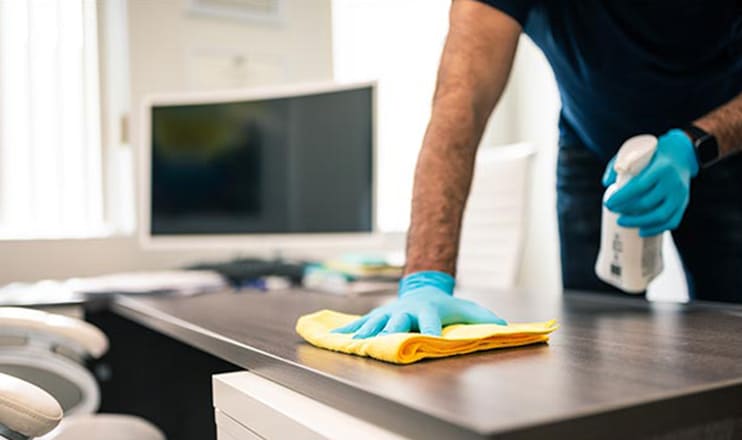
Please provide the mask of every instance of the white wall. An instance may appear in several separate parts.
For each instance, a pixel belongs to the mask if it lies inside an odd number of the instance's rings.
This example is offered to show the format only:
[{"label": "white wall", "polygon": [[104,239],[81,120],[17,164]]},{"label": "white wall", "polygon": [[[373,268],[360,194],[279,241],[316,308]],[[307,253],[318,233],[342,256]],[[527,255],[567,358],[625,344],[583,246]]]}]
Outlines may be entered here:
[{"label": "white wall", "polygon": [[332,78],[331,17],[330,0],[285,0],[284,16],[278,23],[266,23],[201,15],[188,10],[188,0],[129,0],[128,5],[132,97],[135,104],[147,93],[152,92],[251,86],[299,81],[327,80]]},{"label": "white wall", "polygon": [[379,81],[378,102],[378,168],[382,172],[378,176],[378,224],[381,231],[406,231],[409,222],[413,172],[421,143],[429,119],[438,63],[447,31],[450,0],[333,0],[333,33],[334,77],[340,81],[374,79]]}]

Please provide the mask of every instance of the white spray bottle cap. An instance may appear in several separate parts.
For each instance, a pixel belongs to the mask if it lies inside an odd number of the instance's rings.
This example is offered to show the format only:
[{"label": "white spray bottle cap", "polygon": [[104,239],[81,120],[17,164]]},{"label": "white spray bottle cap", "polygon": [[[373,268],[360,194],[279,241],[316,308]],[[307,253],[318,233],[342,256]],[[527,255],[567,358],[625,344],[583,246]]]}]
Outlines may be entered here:
[{"label": "white spray bottle cap", "polygon": [[645,134],[632,137],[625,141],[618,153],[614,165],[614,169],[618,175],[624,178],[629,178],[635,176],[649,164],[656,150],[658,139],[652,135]]}]

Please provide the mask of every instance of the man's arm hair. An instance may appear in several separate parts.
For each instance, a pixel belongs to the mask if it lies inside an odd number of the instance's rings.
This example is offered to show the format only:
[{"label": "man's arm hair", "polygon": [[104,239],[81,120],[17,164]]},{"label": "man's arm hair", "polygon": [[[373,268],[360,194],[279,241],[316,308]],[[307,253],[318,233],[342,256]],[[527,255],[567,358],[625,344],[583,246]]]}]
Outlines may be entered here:
[{"label": "man's arm hair", "polygon": [[742,92],[730,101],[707,114],[693,123],[705,131],[712,134],[716,137],[719,147],[720,157],[725,157],[735,153],[742,152]]},{"label": "man's arm hair", "polygon": [[471,184],[476,151],[488,119],[507,82],[522,27],[514,19],[496,9],[474,0],[453,0],[450,14],[450,27],[440,64],[431,117],[419,156],[415,173],[412,206],[411,226],[408,232],[406,274],[423,270],[436,270],[455,275],[462,217]]}]

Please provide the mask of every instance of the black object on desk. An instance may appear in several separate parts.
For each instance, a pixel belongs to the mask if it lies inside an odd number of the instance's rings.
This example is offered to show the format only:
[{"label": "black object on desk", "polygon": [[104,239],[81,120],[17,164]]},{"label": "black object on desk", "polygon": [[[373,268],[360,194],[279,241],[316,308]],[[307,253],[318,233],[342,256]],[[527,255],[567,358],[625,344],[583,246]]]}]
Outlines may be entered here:
[{"label": "black object on desk", "polygon": [[113,312],[348,413],[412,438],[491,438],[521,439],[566,438],[576,439],[675,438],[704,438],[704,433],[713,432],[717,438],[737,439],[742,433],[742,307],[708,304],[683,305],[647,303],[643,300],[577,293],[551,298],[519,292],[488,292],[478,296],[464,295],[496,310],[513,322],[558,319],[561,325],[549,344],[488,352],[399,366],[323,350],[305,344],[293,330],[298,316],[324,308],[361,314],[389,298],[382,296],[349,298],[293,291],[263,295],[218,293],[188,298],[117,298],[112,304]]},{"label": "black object on desk", "polygon": [[297,261],[288,261],[279,259],[271,260],[266,260],[254,258],[242,258],[224,262],[206,263],[201,263],[187,267],[187,269],[196,270],[208,270],[217,272],[227,279],[234,287],[242,287],[245,283],[253,281],[257,279],[269,276],[277,276],[287,278],[295,285],[300,285],[303,277],[304,271],[308,263]]}]

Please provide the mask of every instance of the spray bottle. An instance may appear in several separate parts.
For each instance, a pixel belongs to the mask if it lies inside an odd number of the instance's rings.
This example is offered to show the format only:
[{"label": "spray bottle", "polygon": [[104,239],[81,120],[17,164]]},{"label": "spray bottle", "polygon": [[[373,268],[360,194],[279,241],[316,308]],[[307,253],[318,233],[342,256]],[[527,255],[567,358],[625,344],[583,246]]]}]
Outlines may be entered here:
[{"label": "spray bottle", "polygon": [[[640,237],[638,228],[625,228],[617,224],[618,215],[603,206],[602,215],[602,228],[600,250],[594,270],[600,279],[624,291],[631,293],[640,293],[646,290],[648,285],[663,269],[662,246],[662,234],[650,237]],[[651,135],[640,135],[628,139],[619,150],[614,163],[614,169],[617,174],[616,181],[606,189],[603,199],[605,201],[622,186],[639,173],[649,164],[657,147],[657,138]]]}]

